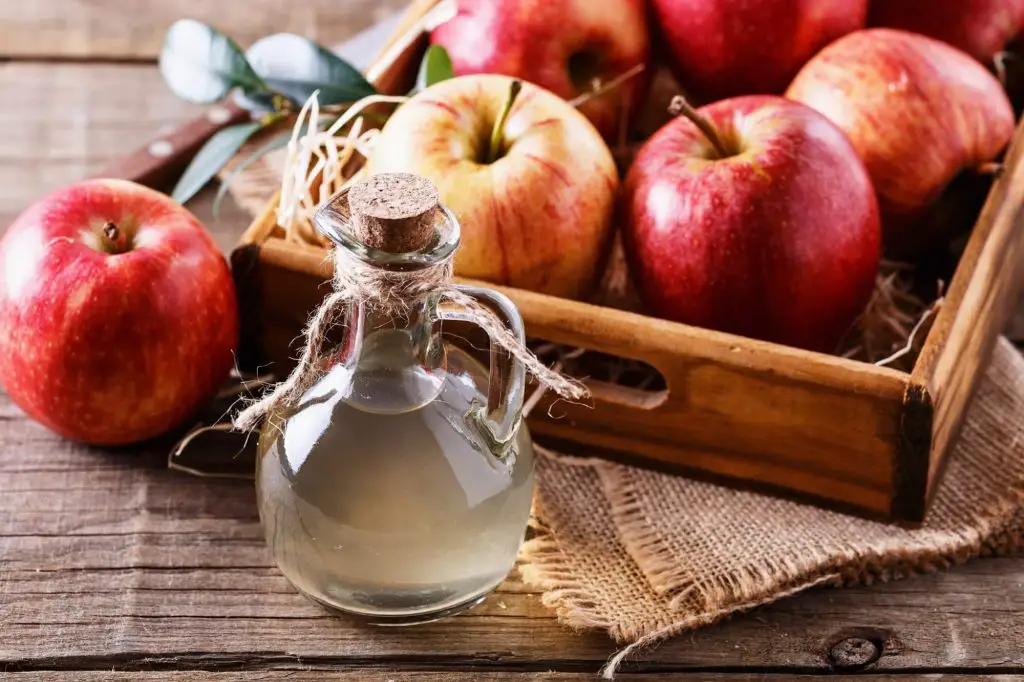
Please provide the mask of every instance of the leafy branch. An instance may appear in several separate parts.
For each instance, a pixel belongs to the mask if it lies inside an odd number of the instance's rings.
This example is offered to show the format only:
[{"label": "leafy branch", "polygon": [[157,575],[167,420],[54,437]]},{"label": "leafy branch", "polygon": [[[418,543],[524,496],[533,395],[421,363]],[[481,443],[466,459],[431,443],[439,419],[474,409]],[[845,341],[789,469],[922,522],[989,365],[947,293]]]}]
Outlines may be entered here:
[{"label": "leafy branch", "polygon": [[[172,197],[182,203],[187,202],[220,171],[255,134],[291,116],[316,91],[322,105],[346,106],[377,93],[375,89],[355,67],[323,47],[301,36],[286,33],[276,34],[260,39],[244,51],[229,37],[212,27],[197,21],[186,19],[175,22],[167,32],[159,61],[160,73],[174,94],[187,101],[200,104],[214,103],[233,93],[235,101],[253,114],[254,121],[227,127],[211,137],[191,162],[172,192]],[[259,150],[257,154],[264,155],[268,150]],[[280,145],[279,140],[272,140],[271,144]]]}]

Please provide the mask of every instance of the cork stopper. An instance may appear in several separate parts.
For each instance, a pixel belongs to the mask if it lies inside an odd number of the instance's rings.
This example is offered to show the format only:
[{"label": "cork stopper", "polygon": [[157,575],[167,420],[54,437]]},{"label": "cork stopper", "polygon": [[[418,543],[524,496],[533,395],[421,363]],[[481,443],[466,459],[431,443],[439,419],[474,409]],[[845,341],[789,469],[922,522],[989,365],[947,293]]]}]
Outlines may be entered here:
[{"label": "cork stopper", "polygon": [[351,187],[348,193],[352,235],[371,248],[392,253],[407,253],[421,250],[429,246],[434,235],[435,218],[439,203],[439,192],[429,179],[416,175],[407,173],[385,173],[372,176],[364,182]]}]

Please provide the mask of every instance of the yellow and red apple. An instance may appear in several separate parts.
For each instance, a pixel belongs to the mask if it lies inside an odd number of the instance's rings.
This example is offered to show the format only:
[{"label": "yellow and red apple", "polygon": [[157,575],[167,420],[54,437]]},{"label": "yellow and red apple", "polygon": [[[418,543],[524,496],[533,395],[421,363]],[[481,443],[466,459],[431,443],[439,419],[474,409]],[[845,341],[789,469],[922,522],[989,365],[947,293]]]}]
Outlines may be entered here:
[{"label": "yellow and red apple", "polygon": [[[402,105],[388,121],[377,140],[368,165],[368,173],[407,172],[425,176],[438,187],[443,203],[453,210],[462,224],[462,245],[456,256],[456,274],[570,298],[585,298],[595,284],[609,248],[615,199],[619,182],[614,160],[595,127],[579,112],[557,95],[525,82],[501,126],[513,79],[498,74],[457,77],[434,85]],[[503,129],[492,144],[494,130]]]},{"label": "yellow and red apple", "polygon": [[122,180],[89,180],[52,193],[22,212],[0,241],[0,384],[25,413],[65,438],[96,445],[118,445],[149,439],[180,425],[212,396],[232,366],[239,328],[233,281],[223,256],[203,226],[183,207],[156,191]]},{"label": "yellow and red apple", "polygon": [[895,252],[913,252],[935,240],[936,235],[927,234],[918,221],[960,172],[996,158],[1006,146],[1014,131],[1014,114],[1003,87],[982,65],[965,53],[942,42],[905,31],[878,28],[855,32],[828,46],[803,68],[787,90],[787,97],[806,104],[824,114],[847,134],[870,173],[882,211],[886,245]]}]

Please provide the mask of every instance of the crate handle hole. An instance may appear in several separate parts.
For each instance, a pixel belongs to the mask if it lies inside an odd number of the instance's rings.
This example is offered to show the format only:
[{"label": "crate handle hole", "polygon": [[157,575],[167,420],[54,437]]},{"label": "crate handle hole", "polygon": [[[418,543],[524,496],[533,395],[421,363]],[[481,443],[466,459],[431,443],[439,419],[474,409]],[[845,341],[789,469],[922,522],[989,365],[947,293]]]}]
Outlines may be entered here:
[{"label": "crate handle hole", "polygon": [[624,358],[600,352],[582,349],[569,349],[563,346],[535,341],[531,346],[541,359],[550,365],[558,364],[564,373],[585,382],[590,391],[594,401],[640,410],[652,410],[658,408],[668,399],[669,391],[664,375],[655,367],[643,361]]},{"label": "crate handle hole", "polygon": [[629,408],[648,411],[658,408],[668,399],[669,393],[667,388],[653,390],[636,388],[600,381],[586,381],[587,385],[595,402],[597,401]]}]

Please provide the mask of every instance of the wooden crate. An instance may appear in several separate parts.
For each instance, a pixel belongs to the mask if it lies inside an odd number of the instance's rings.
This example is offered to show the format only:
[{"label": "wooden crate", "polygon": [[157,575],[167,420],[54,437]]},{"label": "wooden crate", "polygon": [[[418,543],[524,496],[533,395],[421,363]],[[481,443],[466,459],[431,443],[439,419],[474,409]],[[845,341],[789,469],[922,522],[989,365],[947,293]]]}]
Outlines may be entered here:
[{"label": "wooden crate", "polygon": [[[544,402],[531,414],[530,427],[537,439],[583,454],[599,454],[642,465],[693,474],[795,497],[871,517],[911,523],[921,521],[952,446],[972,393],[1012,309],[1024,277],[1024,226],[1020,210],[1024,201],[1024,125],[1017,132],[1006,157],[1004,174],[995,182],[920,355],[910,373],[697,328],[641,315],[499,286],[520,307],[529,336],[649,363],[662,374],[668,387],[652,392],[592,381],[593,407],[558,403],[550,416]],[[302,327],[327,290],[330,273],[324,250],[286,242],[276,227],[272,204],[249,228],[232,257],[241,300],[244,344],[239,361],[248,368],[271,363],[279,372],[287,369],[301,342]],[[399,58],[373,78],[381,91],[402,92],[410,84],[423,49],[422,39],[403,50]],[[411,7],[396,38],[435,3],[423,0]]]}]

